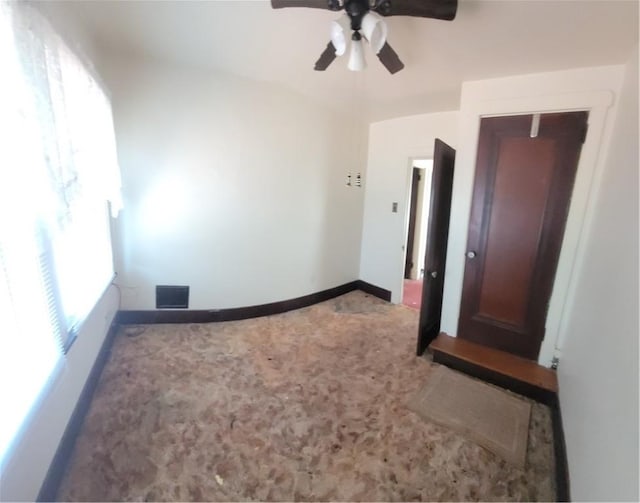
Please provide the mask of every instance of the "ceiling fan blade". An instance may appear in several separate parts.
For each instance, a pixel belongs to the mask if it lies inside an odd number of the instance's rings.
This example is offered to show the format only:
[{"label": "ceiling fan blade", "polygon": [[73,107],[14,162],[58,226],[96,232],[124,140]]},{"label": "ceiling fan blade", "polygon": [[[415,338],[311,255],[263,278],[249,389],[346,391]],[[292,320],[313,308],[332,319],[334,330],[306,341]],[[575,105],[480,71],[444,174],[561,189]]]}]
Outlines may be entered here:
[{"label": "ceiling fan blade", "polygon": [[302,7],[323,9],[330,10],[329,4],[328,0],[271,0],[271,6],[275,9],[293,7]]},{"label": "ceiling fan blade", "polygon": [[454,20],[457,10],[458,0],[388,0],[390,1],[381,0],[373,9],[383,16],[404,16],[423,17],[444,20]]},{"label": "ceiling fan blade", "polygon": [[377,55],[380,60],[390,73],[394,74],[403,69],[404,65],[399,58],[397,54],[387,42],[384,45]]},{"label": "ceiling fan blade", "polygon": [[324,71],[336,58],[336,49],[332,42],[329,42],[327,46],[321,55],[319,59],[315,62],[314,70],[319,71]]}]

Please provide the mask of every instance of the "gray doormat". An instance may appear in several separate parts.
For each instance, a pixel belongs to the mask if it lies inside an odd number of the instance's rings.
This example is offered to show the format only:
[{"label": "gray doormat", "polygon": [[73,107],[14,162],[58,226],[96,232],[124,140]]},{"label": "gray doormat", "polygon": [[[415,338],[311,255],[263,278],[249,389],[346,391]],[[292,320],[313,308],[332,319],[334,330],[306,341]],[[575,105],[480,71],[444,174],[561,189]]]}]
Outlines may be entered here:
[{"label": "gray doormat", "polygon": [[531,404],[500,390],[443,366],[439,366],[433,370],[426,385],[410,399],[409,408],[419,414],[422,418],[452,429],[504,459],[518,468],[524,469],[527,446]]}]

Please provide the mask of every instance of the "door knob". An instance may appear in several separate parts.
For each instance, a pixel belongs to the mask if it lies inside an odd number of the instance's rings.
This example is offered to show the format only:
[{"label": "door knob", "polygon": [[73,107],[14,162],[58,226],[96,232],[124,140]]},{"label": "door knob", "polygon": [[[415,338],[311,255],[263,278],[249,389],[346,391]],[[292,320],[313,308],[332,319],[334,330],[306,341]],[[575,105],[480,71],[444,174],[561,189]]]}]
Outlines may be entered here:
[{"label": "door knob", "polygon": [[433,278],[437,278],[438,275],[437,271],[432,271],[428,274]]},{"label": "door knob", "polygon": [[472,259],[476,257],[476,252],[474,251],[470,251],[465,255],[470,259]]}]

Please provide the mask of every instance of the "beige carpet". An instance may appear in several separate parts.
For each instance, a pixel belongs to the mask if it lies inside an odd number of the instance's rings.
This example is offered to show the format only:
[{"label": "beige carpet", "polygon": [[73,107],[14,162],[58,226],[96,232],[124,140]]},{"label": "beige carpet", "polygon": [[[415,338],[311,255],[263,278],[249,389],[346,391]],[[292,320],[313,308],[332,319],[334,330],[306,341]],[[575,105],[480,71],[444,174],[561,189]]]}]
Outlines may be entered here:
[{"label": "beige carpet", "polygon": [[125,327],[117,336],[81,432],[58,498],[79,501],[161,500],[166,501],[372,501],[551,500],[555,499],[551,417],[547,407],[533,402],[525,469],[518,469],[452,430],[424,421],[405,404],[429,380],[435,365],[414,355],[419,311],[383,302],[359,291],[314,306],[275,316],[235,322]]},{"label": "beige carpet", "polygon": [[525,465],[531,404],[498,388],[494,387],[442,366],[437,368],[431,375],[427,383],[409,402],[410,408],[426,419],[446,427],[451,428],[506,460],[520,469],[524,469]]}]

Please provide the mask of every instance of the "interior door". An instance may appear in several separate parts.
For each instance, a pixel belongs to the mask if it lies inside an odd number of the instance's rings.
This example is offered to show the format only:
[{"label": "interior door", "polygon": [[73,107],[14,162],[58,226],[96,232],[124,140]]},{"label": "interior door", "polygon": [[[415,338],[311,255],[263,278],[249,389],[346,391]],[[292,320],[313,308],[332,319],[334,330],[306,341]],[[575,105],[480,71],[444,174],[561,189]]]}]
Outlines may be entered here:
[{"label": "interior door", "polygon": [[460,337],[531,359],[537,359],[544,333],[548,306],[553,286],[580,151],[586,132],[588,114],[584,112],[484,118],[481,122],[472,205],[467,244],[467,254],[458,331]]},{"label": "interior door", "polygon": [[407,240],[406,249],[404,279],[411,279],[411,272],[414,266],[413,259],[413,254],[415,239],[415,232],[417,213],[417,207],[419,183],[421,178],[419,169],[413,166],[412,173],[411,193],[409,211],[409,220]]},{"label": "interior door", "polygon": [[417,347],[417,354],[421,355],[433,339],[438,335],[440,328],[442,303],[449,223],[455,156],[455,150],[437,138],[435,141],[430,201],[429,220],[427,232],[422,299],[420,314]]}]

